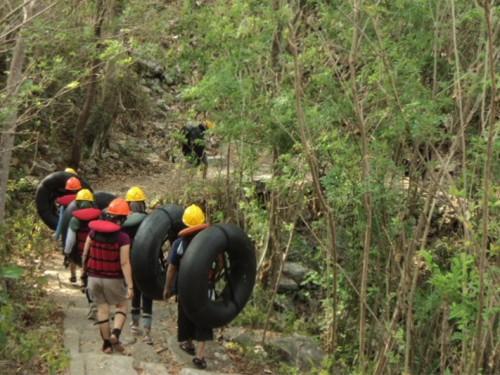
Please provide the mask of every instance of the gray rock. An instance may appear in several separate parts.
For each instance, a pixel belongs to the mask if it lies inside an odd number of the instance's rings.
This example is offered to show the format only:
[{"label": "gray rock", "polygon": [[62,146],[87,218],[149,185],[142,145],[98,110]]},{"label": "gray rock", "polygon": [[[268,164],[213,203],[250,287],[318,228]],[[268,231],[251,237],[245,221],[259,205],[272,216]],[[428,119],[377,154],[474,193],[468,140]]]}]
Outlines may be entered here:
[{"label": "gray rock", "polygon": [[230,374],[226,373],[214,372],[205,370],[201,370],[192,368],[184,368],[180,371],[179,375],[238,375],[240,374],[232,373]]},{"label": "gray rock", "polygon": [[34,163],[33,168],[33,173],[38,174],[47,174],[55,171],[56,169],[56,165],[52,163],[43,160],[39,160]]},{"label": "gray rock", "polygon": [[95,171],[97,167],[97,164],[95,160],[93,159],[89,159],[84,162],[84,168],[90,171]]},{"label": "gray rock", "polygon": [[109,149],[111,151],[119,153],[121,150],[120,145],[118,143],[114,142],[110,142]]},{"label": "gray rock", "polygon": [[165,102],[163,99],[158,99],[156,102],[156,104],[159,110],[163,112],[170,112],[170,108]]},{"label": "gray rock", "polygon": [[251,334],[244,332],[246,333],[242,333],[232,339],[234,342],[244,347],[246,347],[254,345],[255,341],[255,338]]},{"label": "gray rock", "polygon": [[278,286],[278,292],[282,293],[294,291],[298,290],[299,288],[298,284],[292,279],[287,277],[284,275],[282,275]]},{"label": "gray rock", "polygon": [[226,362],[230,360],[229,356],[227,354],[220,352],[214,352],[214,357],[220,360],[221,361]]},{"label": "gray rock", "polygon": [[136,371],[138,369],[142,371],[140,375],[167,375],[169,374],[164,365],[159,363],[154,363],[142,362],[136,367]]},{"label": "gray rock", "polygon": [[275,353],[283,360],[299,368],[304,371],[306,371],[314,367],[319,367],[325,356],[324,352],[319,347],[311,337],[297,335],[295,336],[285,337],[271,340],[268,345],[268,349]]},{"label": "gray rock", "polygon": [[132,357],[114,355],[112,356],[104,354],[92,354],[88,353],[84,355],[85,363],[86,375],[108,373],[112,374],[129,375],[137,375],[137,371],[133,367],[133,361]]},{"label": "gray rock", "polygon": [[283,271],[285,275],[292,279],[296,282],[300,284],[311,270],[300,263],[292,262],[285,262]]}]

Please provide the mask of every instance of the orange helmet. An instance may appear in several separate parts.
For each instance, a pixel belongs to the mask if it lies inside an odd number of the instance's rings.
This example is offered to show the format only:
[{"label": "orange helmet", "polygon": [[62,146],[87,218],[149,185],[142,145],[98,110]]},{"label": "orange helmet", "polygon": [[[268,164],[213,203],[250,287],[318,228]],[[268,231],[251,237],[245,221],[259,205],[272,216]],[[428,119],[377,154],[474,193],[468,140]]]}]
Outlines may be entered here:
[{"label": "orange helmet", "polygon": [[128,203],[122,198],[117,198],[110,202],[108,206],[107,211],[109,214],[126,216],[130,214],[130,209]]},{"label": "orange helmet", "polygon": [[77,191],[83,188],[79,179],[75,177],[71,177],[66,181],[65,188],[66,190],[71,191]]}]

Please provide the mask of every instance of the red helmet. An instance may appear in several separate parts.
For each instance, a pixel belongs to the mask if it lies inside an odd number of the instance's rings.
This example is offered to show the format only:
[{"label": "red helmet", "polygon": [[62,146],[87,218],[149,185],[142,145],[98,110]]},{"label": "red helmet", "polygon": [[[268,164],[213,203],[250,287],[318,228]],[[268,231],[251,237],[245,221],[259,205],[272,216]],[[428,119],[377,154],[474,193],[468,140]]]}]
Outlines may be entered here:
[{"label": "red helmet", "polygon": [[125,216],[129,215],[131,211],[130,210],[128,203],[122,198],[115,198],[108,206],[107,211],[109,214],[116,215],[121,215]]},{"label": "red helmet", "polygon": [[75,177],[71,177],[66,181],[65,188],[66,190],[71,191],[77,191],[83,188],[79,179]]}]

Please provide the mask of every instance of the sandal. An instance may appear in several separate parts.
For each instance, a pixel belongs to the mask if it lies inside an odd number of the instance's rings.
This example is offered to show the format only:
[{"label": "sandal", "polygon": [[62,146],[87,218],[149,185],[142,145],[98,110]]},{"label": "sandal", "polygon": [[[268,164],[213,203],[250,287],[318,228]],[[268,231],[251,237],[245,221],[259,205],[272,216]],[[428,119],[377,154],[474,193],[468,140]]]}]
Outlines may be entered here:
[{"label": "sandal", "polygon": [[153,341],[151,336],[147,334],[142,338],[142,341],[148,345],[153,345]]},{"label": "sandal", "polygon": [[120,341],[116,341],[118,342],[112,344],[112,346],[113,350],[119,352],[119,353],[123,353],[125,352],[125,348]]},{"label": "sandal", "polygon": [[195,355],[195,350],[194,346],[190,345],[186,342],[183,342],[183,343],[179,345],[180,349],[181,349],[187,353],[191,355]]},{"label": "sandal", "polygon": [[205,359],[203,358],[194,357],[193,360],[192,360],[195,366],[200,369],[205,369],[207,368],[207,364]]},{"label": "sandal", "polygon": [[113,348],[111,342],[108,340],[104,340],[102,347],[102,352],[106,354],[112,354],[113,352]]}]

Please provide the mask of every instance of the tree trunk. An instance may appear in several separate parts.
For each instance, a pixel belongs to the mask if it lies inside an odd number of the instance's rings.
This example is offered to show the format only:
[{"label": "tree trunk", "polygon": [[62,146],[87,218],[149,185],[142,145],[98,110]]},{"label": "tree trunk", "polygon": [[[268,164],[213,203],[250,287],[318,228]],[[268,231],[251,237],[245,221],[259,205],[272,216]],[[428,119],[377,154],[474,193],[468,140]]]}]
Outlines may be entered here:
[{"label": "tree trunk", "polygon": [[337,339],[336,335],[337,329],[336,313],[337,309],[337,293],[338,273],[337,268],[336,223],[333,209],[329,204],[321,184],[318,162],[318,158],[311,144],[312,141],[307,124],[303,107],[303,88],[302,84],[303,76],[299,61],[297,30],[291,27],[291,36],[289,43],[294,59],[294,79],[297,119],[300,138],[311,173],[314,190],[327,223],[328,242],[327,253],[327,271],[333,273],[333,284],[328,294],[332,298],[333,306],[332,320],[328,323],[328,329],[326,349],[329,354],[335,353]]},{"label": "tree trunk", "polygon": [[[91,71],[88,80],[88,85],[84,104],[75,126],[73,138],[73,142],[70,163],[74,168],[78,168],[81,160],[81,154],[84,136],[93,105],[94,104],[97,90],[97,82],[100,63],[100,59],[96,56],[92,61]],[[98,48],[98,44],[101,36],[102,26],[104,20],[105,8],[103,0],[96,0],[96,18],[94,26],[94,34],[96,41],[96,48]]]},{"label": "tree trunk", "polygon": [[[16,99],[22,80],[22,73],[25,57],[25,42],[22,33],[22,29],[18,33],[10,66],[10,73],[7,81],[5,105],[1,112],[4,112],[5,118],[1,128],[0,139],[0,224],[3,223],[5,216],[5,209],[7,185],[13,148],[14,148],[15,135],[17,124],[17,106]],[[23,10],[23,23],[31,17],[33,8],[35,4],[36,0],[25,3]]]},{"label": "tree trunk", "polygon": [[488,68],[491,79],[490,110],[490,114],[488,126],[488,136],[486,160],[484,165],[483,180],[482,219],[482,240],[479,252],[479,279],[480,283],[479,296],[479,304],[476,327],[474,371],[479,374],[484,355],[484,347],[482,338],[483,334],[483,317],[485,302],[485,290],[486,256],[488,248],[489,222],[489,210],[490,188],[492,177],[493,147],[495,142],[496,130],[496,71],[493,23],[489,0],[484,2],[484,14],[487,26],[488,44]]},{"label": "tree trunk", "polygon": [[[267,283],[274,286],[276,282],[280,277],[280,269],[282,261],[282,235],[281,230],[282,224],[282,220],[279,209],[280,205],[280,197],[281,193],[280,188],[276,186],[269,187],[270,193],[269,207],[268,242],[266,246],[269,252],[270,264]],[[271,52],[271,66],[273,74],[273,80],[274,84],[272,87],[273,95],[277,95],[280,88],[281,70],[280,58],[282,39],[282,23],[278,21],[273,38]],[[277,163],[279,156],[279,148],[273,145],[272,152],[272,176],[273,180],[279,176],[280,172]],[[273,0],[272,5],[274,11],[279,12],[281,5],[281,0]]]},{"label": "tree trunk", "polygon": [[363,197],[366,220],[363,248],[363,255],[359,307],[360,311],[359,326],[359,362],[362,373],[366,367],[366,360],[365,356],[366,348],[366,315],[368,275],[369,267],[369,257],[371,245],[372,217],[372,196],[370,192],[370,160],[369,143],[367,131],[367,125],[365,120],[363,107],[356,81],[357,77],[356,67],[356,63],[359,41],[358,31],[361,26],[359,20],[361,0],[354,0],[354,27],[352,39],[351,51],[349,57],[349,66],[354,106],[358,128],[360,132],[362,156],[362,170],[364,186],[364,192]]},{"label": "tree trunk", "polygon": [[269,325],[271,316],[273,311],[274,301],[278,291],[279,285],[283,271],[285,263],[287,259],[291,246],[297,218],[295,218],[291,228],[287,245],[284,252],[281,257],[278,270],[276,279],[274,281],[272,295],[271,295],[267,311],[265,324],[263,330],[261,344],[265,346],[266,339],[266,335]]}]

